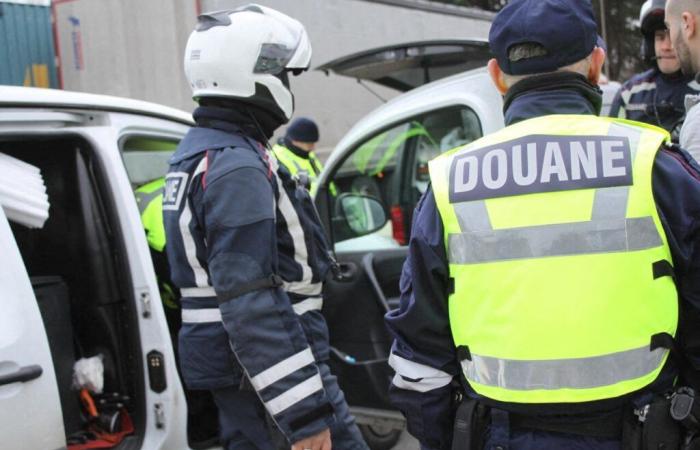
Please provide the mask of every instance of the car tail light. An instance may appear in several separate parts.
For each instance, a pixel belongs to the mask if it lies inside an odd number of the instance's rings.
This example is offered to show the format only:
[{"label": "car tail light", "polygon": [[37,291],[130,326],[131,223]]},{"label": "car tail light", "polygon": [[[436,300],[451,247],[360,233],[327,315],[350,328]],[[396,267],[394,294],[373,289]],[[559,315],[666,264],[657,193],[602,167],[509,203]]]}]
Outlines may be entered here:
[{"label": "car tail light", "polygon": [[406,245],[408,242],[408,237],[406,231],[405,220],[405,216],[402,207],[398,205],[395,205],[390,208],[390,213],[392,224],[392,233],[394,240],[401,245]]}]

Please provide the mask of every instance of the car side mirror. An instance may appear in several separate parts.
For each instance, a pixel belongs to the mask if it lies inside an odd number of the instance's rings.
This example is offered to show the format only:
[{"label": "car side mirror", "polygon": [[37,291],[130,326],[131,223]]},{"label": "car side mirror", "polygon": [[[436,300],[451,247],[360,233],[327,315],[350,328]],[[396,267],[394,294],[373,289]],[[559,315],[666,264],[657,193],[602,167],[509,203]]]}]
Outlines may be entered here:
[{"label": "car side mirror", "polygon": [[382,203],[374,197],[363,195],[348,193],[340,195],[337,199],[337,203],[339,206],[339,212],[349,228],[355,235],[355,237],[364,236],[380,229],[387,223],[387,217]]}]

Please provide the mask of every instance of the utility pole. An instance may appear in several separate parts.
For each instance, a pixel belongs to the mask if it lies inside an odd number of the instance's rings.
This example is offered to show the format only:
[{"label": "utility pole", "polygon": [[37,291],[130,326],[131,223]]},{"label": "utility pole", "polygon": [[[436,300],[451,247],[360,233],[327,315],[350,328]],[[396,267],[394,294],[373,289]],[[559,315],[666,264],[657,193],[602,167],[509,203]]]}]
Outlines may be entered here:
[{"label": "utility pole", "polygon": [[[604,41],[608,44],[607,37],[606,19],[606,15],[605,0],[599,0],[600,13],[601,29],[601,34]],[[609,80],[609,63],[604,65],[604,72],[606,76]]]}]

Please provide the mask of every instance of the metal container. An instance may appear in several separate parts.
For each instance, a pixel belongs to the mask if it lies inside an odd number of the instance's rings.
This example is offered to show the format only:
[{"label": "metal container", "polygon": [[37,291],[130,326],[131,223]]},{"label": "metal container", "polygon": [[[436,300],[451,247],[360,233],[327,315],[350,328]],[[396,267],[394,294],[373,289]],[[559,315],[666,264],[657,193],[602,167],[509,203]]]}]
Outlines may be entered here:
[{"label": "metal container", "polygon": [[54,41],[52,31],[50,0],[14,0],[8,1],[0,0],[0,84],[11,85],[59,88],[56,62]]}]

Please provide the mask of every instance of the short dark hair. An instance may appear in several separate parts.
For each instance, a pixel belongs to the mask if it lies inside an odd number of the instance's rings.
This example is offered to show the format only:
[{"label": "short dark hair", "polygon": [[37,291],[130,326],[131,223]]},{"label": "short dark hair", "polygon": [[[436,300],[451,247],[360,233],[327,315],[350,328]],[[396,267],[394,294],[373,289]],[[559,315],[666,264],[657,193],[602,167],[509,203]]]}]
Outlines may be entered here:
[{"label": "short dark hair", "polygon": [[540,44],[532,42],[534,43],[527,43],[517,44],[508,49],[508,59],[513,62],[542,56],[546,56],[548,52],[546,48]]}]

